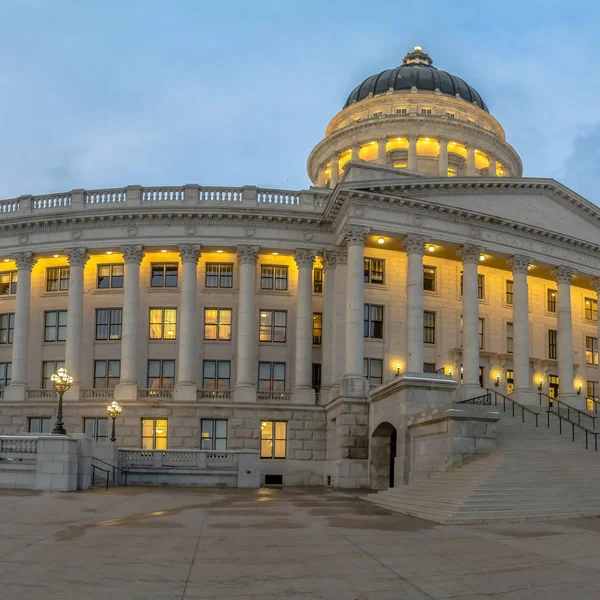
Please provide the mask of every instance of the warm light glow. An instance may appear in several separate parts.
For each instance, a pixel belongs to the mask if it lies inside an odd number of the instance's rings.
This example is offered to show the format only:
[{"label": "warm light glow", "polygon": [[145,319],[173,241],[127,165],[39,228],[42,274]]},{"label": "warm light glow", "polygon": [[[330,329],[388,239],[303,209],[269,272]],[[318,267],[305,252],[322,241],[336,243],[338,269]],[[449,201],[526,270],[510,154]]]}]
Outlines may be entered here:
[{"label": "warm light glow", "polygon": [[272,255],[274,256],[278,256],[278,252],[273,252]]},{"label": "warm light glow", "polygon": [[422,51],[422,47],[418,46],[416,46],[415,45],[414,50],[418,52]]},{"label": "warm light glow", "polygon": [[4,258],[4,262],[9,262],[10,259],[6,258],[5,260]]},{"label": "warm light glow", "polygon": [[453,369],[452,368],[448,368],[447,371],[448,371],[448,375],[451,376],[452,376],[453,372]]},{"label": "warm light glow", "polygon": [[53,256],[54,258],[58,258],[60,256],[58,254],[54,254]]},{"label": "warm light glow", "polygon": [[168,251],[165,249],[161,249],[161,251],[162,253],[166,253]]},{"label": "warm light glow", "polygon": [[482,253],[479,257],[480,262],[481,261],[484,261],[485,259],[485,257]]},{"label": "warm light glow", "polygon": [[114,252],[110,251],[106,251],[107,256],[108,255],[110,255]]},{"label": "warm light glow", "polygon": [[377,240],[379,244],[383,244],[385,243],[385,239],[383,237],[379,237],[378,240]]},{"label": "warm light glow", "polygon": [[496,373],[495,375],[496,379],[500,379],[500,373]]},{"label": "warm light glow", "polygon": [[530,263],[527,268],[528,271],[531,270],[532,265]]},{"label": "warm light glow", "polygon": [[396,363],[395,367],[396,369],[400,369],[401,367],[401,363]]},{"label": "warm light glow", "polygon": [[220,249],[216,251],[218,252],[216,253],[221,253],[224,251]]},{"label": "warm light glow", "polygon": [[371,141],[370,144],[373,145],[377,142],[374,141]]},{"label": "warm light glow", "polygon": [[263,318],[267,316],[267,313],[263,312],[261,312],[261,317],[263,317]]},{"label": "warm light glow", "polygon": [[435,246],[433,245],[429,245],[428,247],[428,251],[430,252],[434,252],[435,250]]},{"label": "warm light glow", "polygon": [[156,431],[157,434],[162,434],[164,431],[165,430],[161,427],[157,427],[155,431]]}]

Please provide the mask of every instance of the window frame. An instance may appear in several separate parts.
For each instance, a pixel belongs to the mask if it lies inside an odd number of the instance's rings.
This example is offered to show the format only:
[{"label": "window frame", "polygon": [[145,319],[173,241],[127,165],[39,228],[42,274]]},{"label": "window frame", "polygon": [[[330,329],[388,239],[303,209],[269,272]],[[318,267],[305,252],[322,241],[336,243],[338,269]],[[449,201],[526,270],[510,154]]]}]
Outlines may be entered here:
[{"label": "window frame", "polygon": [[[597,300],[589,297],[584,297],[584,319],[592,322],[597,323],[598,317],[598,305]],[[588,301],[589,303],[589,309],[588,306]]]},{"label": "window frame", "polygon": [[[171,262],[152,262],[150,265],[150,287],[153,288],[178,289],[179,285],[179,263],[170,261]],[[161,281],[160,285],[154,283],[155,271],[160,267],[162,267],[162,274],[160,274]],[[172,269],[173,265],[175,268],[175,285],[167,285],[168,278],[173,278]],[[166,272],[169,267],[171,272]]]},{"label": "window frame", "polygon": [[[175,359],[147,359],[147,390],[174,389],[176,374],[176,363]],[[159,363],[159,376],[150,376],[150,369],[151,363]],[[164,376],[165,366],[166,363],[172,363],[173,367],[173,376]],[[154,380],[158,379],[160,385],[157,387],[153,387],[150,379]],[[171,386],[165,386],[165,381],[171,381]]]},{"label": "window frame", "polygon": [[[153,417],[141,417],[141,448],[148,450],[164,450],[168,449],[168,417],[163,417],[159,418]],[[144,421],[148,422],[152,421],[152,436],[144,435]],[[158,428],[161,427],[158,422],[164,422],[164,428],[162,432],[157,432]],[[152,440],[151,447],[145,444],[145,440]],[[164,440],[164,448],[163,444],[157,445],[157,440]]]},{"label": "window frame", "polygon": [[[0,280],[7,276],[9,282],[5,283],[0,281],[0,295],[15,295],[17,291],[18,277],[18,270],[13,270],[9,271],[0,271]],[[3,291],[3,286],[6,285],[6,291]]]},{"label": "window frame", "polygon": [[514,280],[505,280],[505,304],[513,307],[514,299]]},{"label": "window frame", "polygon": [[[83,430],[84,434],[86,433],[87,425],[91,423],[92,433],[92,439],[95,441],[108,440],[109,428],[108,421],[108,417],[83,417]],[[106,427],[106,435],[99,435],[99,423],[101,422],[105,423]]]},{"label": "window frame", "polygon": [[[369,257],[364,257],[364,266],[363,281],[365,284],[376,285],[385,285],[386,268],[385,259]],[[374,273],[381,277],[381,280],[374,280]],[[373,265],[380,266],[380,269],[375,270]]]},{"label": "window frame", "polygon": [[556,360],[557,358],[557,347],[558,343],[557,334],[557,330],[548,329],[548,355],[549,359]]},{"label": "window frame", "polygon": [[[173,341],[177,339],[177,330],[178,322],[177,307],[149,307],[149,341]],[[174,322],[167,322],[165,319],[165,311],[173,311],[175,317]],[[165,337],[165,327],[169,325],[173,325],[173,335],[169,337]],[[161,311],[161,321],[152,321],[153,311]],[[160,337],[153,337],[153,325],[160,325]]]},{"label": "window frame", "polygon": [[[591,366],[598,366],[598,338],[591,336],[585,336],[585,341],[586,349],[585,353],[586,355],[586,365]],[[591,362],[589,362],[588,357],[591,356]]]},{"label": "window frame", "polygon": [[[423,311],[423,343],[430,344],[436,344],[436,311]],[[432,317],[433,323],[429,322],[428,324],[427,319]]]},{"label": "window frame", "polygon": [[[105,263],[103,264],[98,264],[96,274],[96,286],[98,290],[113,289],[124,289],[125,263]],[[123,271],[121,275],[113,275],[114,267],[121,267]],[[100,286],[100,277],[107,278],[108,282],[108,286]],[[109,274],[101,276],[99,271],[103,268],[109,268]],[[113,282],[114,279],[120,277],[121,281],[121,285],[114,285]]]},{"label": "window frame", "polygon": [[14,329],[15,313],[14,312],[10,313],[0,313],[0,345],[8,345],[13,343],[14,339]]},{"label": "window frame", "polygon": [[[95,315],[95,336],[96,341],[120,341],[122,338],[122,316],[123,308],[107,308],[96,308]],[[108,322],[105,324],[98,323],[98,318],[100,312],[108,312]],[[100,328],[106,328],[106,337],[99,337]],[[118,333],[118,337],[113,337],[113,326]],[[118,319],[113,320],[113,316],[118,315]]]},{"label": "window frame", "polygon": [[479,349],[482,350],[485,348],[485,318],[479,317],[478,331],[479,343]]},{"label": "window frame", "polygon": [[[423,291],[426,292],[435,293],[437,290],[437,270],[435,266],[427,265],[423,265]],[[426,277],[427,270],[430,270],[431,277]],[[427,287],[426,282],[430,282],[432,287]]]},{"label": "window frame", "polygon": [[323,294],[324,284],[324,269],[316,266],[313,270],[313,293],[319,294]]},{"label": "window frame", "polygon": [[[383,359],[366,357],[363,357],[363,375],[367,380],[369,387],[377,387],[383,385],[383,379],[384,375],[383,368]],[[373,366],[377,366],[379,369],[379,375],[373,373]]]},{"label": "window frame", "polygon": [[[54,387],[50,377],[54,373],[56,373],[59,368],[64,368],[65,364],[65,360],[50,360],[48,361],[42,361],[42,370],[41,389],[54,389]],[[46,370],[45,366],[52,364],[53,368],[50,373],[46,377],[45,374]]]},{"label": "window frame", "polygon": [[[287,458],[287,421],[281,420],[265,419],[261,419],[260,446],[260,459],[283,460]],[[277,425],[283,425],[283,429],[284,437],[278,437],[278,429]],[[283,454],[277,451],[277,442],[283,442]],[[264,442],[270,442],[271,444],[269,453],[264,450]],[[265,430],[268,424],[272,425],[270,427],[271,432],[270,436],[265,436]]]},{"label": "window frame", "polygon": [[12,379],[12,361],[4,361],[0,363],[0,390],[5,389],[11,383]]},{"label": "window frame", "polygon": [[[204,307],[204,341],[221,341],[230,342],[232,339],[232,318],[233,310],[230,308]],[[216,311],[216,323],[207,323],[207,311]],[[207,328],[214,328],[215,337],[207,337]],[[223,320],[221,313],[226,313],[229,312],[229,322],[222,322]],[[229,329],[228,337],[220,332],[227,331],[227,326]]]},{"label": "window frame", "polygon": [[[61,292],[68,291],[70,286],[70,266],[66,266],[54,266],[46,268],[46,292]],[[50,274],[55,271],[58,272],[56,278],[50,278]],[[50,283],[54,282],[55,286]]]},{"label": "window frame", "polygon": [[[94,378],[93,385],[94,389],[114,389],[120,381],[120,377],[121,363],[120,359],[98,359],[94,361]],[[97,374],[97,367],[104,363],[105,373],[104,377]],[[118,367],[118,376],[111,375],[112,371],[110,363],[116,364]],[[104,380],[105,385],[96,385],[100,380]]]},{"label": "window frame", "polygon": [[547,303],[546,305],[548,313],[555,314],[557,313],[557,290],[549,288],[547,290]]},{"label": "window frame", "polygon": [[[228,419],[212,418],[201,418],[200,436],[200,446],[201,450],[210,451],[227,451],[228,431]],[[204,432],[205,423],[212,423],[211,432],[206,431],[211,435],[205,437]],[[224,424],[225,430],[225,435],[217,435],[218,431],[217,424]],[[224,439],[224,444],[220,444],[216,442],[223,441]],[[206,440],[209,444],[204,444]]]},{"label": "window frame", "polygon": [[[28,432],[31,433],[42,433],[40,434],[50,433],[52,429],[52,417],[46,417],[42,416],[40,417],[37,416],[33,417],[28,417]],[[32,423],[39,422],[39,431],[32,431]],[[47,425],[47,431],[44,431],[44,425]]]},{"label": "window frame", "polygon": [[[288,312],[287,310],[272,309],[259,309],[259,343],[273,343],[278,344],[287,342],[287,334]],[[276,325],[276,315],[280,315],[284,314],[284,325]],[[276,334],[280,334],[283,329],[283,339],[276,339]],[[270,323],[263,323],[263,319],[267,319],[270,315]],[[262,339],[263,333],[269,335],[269,339]]]},{"label": "window frame", "polygon": [[[385,319],[384,305],[372,304],[364,303],[363,322],[364,325],[363,330],[363,337],[366,339],[384,339],[384,317]],[[374,319],[372,309],[381,309],[381,319]],[[377,332],[377,326],[380,322],[381,335],[375,335]]]},{"label": "window frame", "polygon": [[513,322],[506,322],[506,348],[507,354],[514,354],[514,326]]},{"label": "window frame", "polygon": [[[260,289],[278,292],[284,292],[288,290],[289,284],[289,268],[287,265],[271,264],[261,264],[260,277]],[[286,287],[281,287],[278,283],[282,284],[283,283]],[[281,270],[278,274],[277,269]],[[270,280],[270,285],[267,284]]]},{"label": "window frame", "polygon": [[[229,360],[204,359],[202,363],[202,389],[214,391],[223,390],[231,390],[231,361]],[[228,377],[220,377],[220,366],[227,364]],[[208,376],[206,373],[206,369],[210,364],[214,365],[214,376]],[[212,381],[213,385],[207,385],[207,381]],[[221,386],[221,382],[226,382],[224,387]]]},{"label": "window frame", "polygon": [[[59,309],[53,310],[44,311],[44,343],[61,343],[66,342],[67,325],[68,315],[68,310],[64,309]],[[56,315],[56,323],[53,325],[48,325],[48,316],[52,314]],[[49,339],[49,330],[54,330],[54,339]],[[64,313],[64,324],[60,324],[60,318]],[[60,338],[59,334],[61,331],[64,337]]]},{"label": "window frame", "polygon": [[[233,289],[233,263],[217,262],[207,262],[205,266],[205,288],[210,289]],[[216,277],[216,285],[209,285],[209,278]],[[224,266],[230,269],[230,273],[224,273],[223,270]],[[216,273],[209,273],[209,268],[216,268]],[[230,285],[223,284],[225,280],[229,280]]]},{"label": "window frame", "polygon": [[[258,366],[258,392],[286,392],[286,385],[287,367],[286,362],[278,361],[259,361]],[[269,365],[269,380],[261,376],[261,365]],[[283,367],[283,379],[274,377],[275,373],[275,367]],[[282,389],[274,389],[274,383],[279,381],[282,385]],[[268,382],[268,389],[265,388],[261,388],[261,382]]]},{"label": "window frame", "polygon": [[323,313],[319,312],[313,312],[312,342],[312,344],[318,346],[322,345],[323,323]]}]

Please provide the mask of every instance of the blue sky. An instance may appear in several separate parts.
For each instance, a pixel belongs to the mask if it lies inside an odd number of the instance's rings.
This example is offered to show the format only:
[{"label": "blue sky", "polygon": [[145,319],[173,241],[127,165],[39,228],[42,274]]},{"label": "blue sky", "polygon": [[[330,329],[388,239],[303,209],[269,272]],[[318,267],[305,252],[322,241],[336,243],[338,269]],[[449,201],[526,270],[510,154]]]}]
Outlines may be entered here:
[{"label": "blue sky", "polygon": [[495,2],[437,1],[407,3],[387,0],[290,2],[269,0],[210,2],[203,0],[0,0],[0,197],[137,184],[146,185],[253,185],[298,189],[309,186],[305,165],[310,150],[323,137],[326,124],[341,108],[350,90],[369,74],[398,65],[406,52],[418,43],[432,56],[435,65],[463,77],[481,93],[493,114],[505,127],[507,139],[522,156],[526,176],[553,177],[600,205],[600,186],[593,184],[600,162],[600,78],[596,74],[600,60],[599,9],[594,1],[528,0]]}]

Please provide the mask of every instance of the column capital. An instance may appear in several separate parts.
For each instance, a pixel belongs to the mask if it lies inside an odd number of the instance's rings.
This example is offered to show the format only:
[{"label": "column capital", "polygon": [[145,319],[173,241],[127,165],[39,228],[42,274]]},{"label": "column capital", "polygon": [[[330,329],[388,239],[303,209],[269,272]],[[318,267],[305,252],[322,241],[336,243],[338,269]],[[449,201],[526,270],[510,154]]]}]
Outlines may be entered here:
[{"label": "column capital", "polygon": [[465,142],[464,145],[465,149],[469,152],[474,152],[475,148],[476,150],[476,146],[474,143],[470,142]]},{"label": "column capital", "polygon": [[360,142],[355,142],[351,144],[351,148],[352,150],[356,150],[359,151],[363,144]]},{"label": "column capital", "polygon": [[389,137],[390,136],[386,135],[384,136],[380,136],[377,138],[377,142],[379,143],[383,143],[387,144]]},{"label": "column capital", "polygon": [[256,262],[259,250],[259,246],[238,246],[237,251],[237,257],[240,264],[256,264]]},{"label": "column capital", "polygon": [[407,253],[417,253],[421,255],[425,254],[424,253],[424,245],[426,241],[425,236],[417,234],[409,234],[404,237],[402,241],[402,245]]},{"label": "column capital", "polygon": [[531,257],[523,255],[515,255],[506,260],[509,267],[511,267],[513,273],[527,273],[529,269],[529,266],[532,261]]},{"label": "column capital", "polygon": [[410,134],[405,136],[407,140],[409,143],[414,142],[416,142],[419,138],[420,136],[417,134]]},{"label": "column capital", "polygon": [[466,244],[457,249],[457,256],[462,259],[462,263],[479,263],[480,257],[484,250],[483,247],[475,245],[470,244]]},{"label": "column capital", "polygon": [[322,260],[325,271],[331,268],[335,268],[339,264],[347,264],[347,252],[346,248],[342,247],[337,247],[332,250],[324,250]]},{"label": "column capital", "polygon": [[600,278],[596,278],[592,279],[591,283],[596,292],[600,295]]},{"label": "column capital", "polygon": [[295,251],[294,259],[298,268],[305,267],[309,267],[312,269],[316,258],[315,251],[307,249],[299,249]]},{"label": "column capital", "polygon": [[86,248],[72,248],[64,251],[68,259],[70,266],[84,266],[89,259]]},{"label": "column capital", "polygon": [[12,258],[17,265],[18,270],[25,269],[30,270],[34,267],[38,260],[31,251],[26,251],[15,253]]},{"label": "column capital", "polygon": [[144,255],[143,245],[127,245],[121,247],[121,252],[123,256],[125,264],[134,264],[132,263],[140,264],[143,259]]},{"label": "column capital", "polygon": [[443,136],[438,136],[437,140],[440,145],[445,144],[443,143],[448,144],[450,140],[450,138]]},{"label": "column capital", "polygon": [[344,235],[344,239],[347,245],[352,245],[354,244],[364,246],[365,238],[368,233],[370,229],[367,227],[359,225],[347,225]]},{"label": "column capital", "polygon": [[571,283],[571,279],[575,274],[575,269],[565,266],[556,266],[551,272],[552,277],[554,278],[557,283]]},{"label": "column capital", "polygon": [[195,264],[197,264],[201,255],[201,244],[184,244],[179,246],[179,252],[182,263],[188,262],[192,262]]}]

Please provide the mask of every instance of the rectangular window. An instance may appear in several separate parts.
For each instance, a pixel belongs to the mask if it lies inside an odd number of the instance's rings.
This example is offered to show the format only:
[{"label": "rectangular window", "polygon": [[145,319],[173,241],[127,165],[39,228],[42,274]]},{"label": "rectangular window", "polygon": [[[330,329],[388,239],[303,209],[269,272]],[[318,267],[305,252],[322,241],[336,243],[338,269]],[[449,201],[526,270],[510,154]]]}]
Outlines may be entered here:
[{"label": "rectangular window", "polygon": [[312,387],[318,395],[321,388],[322,378],[322,365],[319,363],[312,363]]},{"label": "rectangular window", "polygon": [[205,308],[204,315],[204,340],[231,341],[232,325],[232,309]]},{"label": "rectangular window", "polygon": [[106,265],[98,265],[97,284],[97,289],[122,289],[124,284],[124,264],[110,264]]},{"label": "rectangular window", "polygon": [[313,345],[322,345],[322,313],[313,313]]},{"label": "rectangular window", "polygon": [[513,323],[511,322],[507,322],[506,327],[506,343],[507,353],[512,354],[513,352]]},{"label": "rectangular window", "polygon": [[116,309],[96,309],[96,340],[120,340],[122,332],[122,308]]},{"label": "rectangular window", "polygon": [[373,112],[372,115],[374,117],[378,117],[382,116],[383,112],[384,111],[375,111],[377,112]]},{"label": "rectangular window", "polygon": [[286,343],[287,311],[269,310],[260,309],[260,314],[259,338],[260,342],[267,342]]},{"label": "rectangular window", "polygon": [[205,287],[210,288],[233,288],[233,264],[227,263],[206,263]]},{"label": "rectangular window", "polygon": [[176,330],[177,310],[174,308],[152,308],[150,311],[150,323],[149,338],[157,340],[172,340],[176,338]]},{"label": "rectangular window", "polygon": [[0,344],[12,344],[14,335],[14,320],[15,316],[14,313],[5,313],[0,315]]},{"label": "rectangular window", "polygon": [[512,370],[507,370],[506,373],[506,386],[507,394],[510,395],[514,390],[514,371]]},{"label": "rectangular window", "polygon": [[108,418],[84,418],[84,434],[91,434],[93,441],[106,441],[108,438]]},{"label": "rectangular window", "polygon": [[142,448],[149,450],[155,449],[162,450],[166,450],[168,441],[168,419],[142,418]]},{"label": "rectangular window", "polygon": [[454,119],[455,118],[455,114],[450,112],[446,112],[445,115],[446,117],[450,119]]},{"label": "rectangular window", "polygon": [[157,287],[176,288],[178,285],[178,263],[153,263],[151,266],[151,287]]},{"label": "rectangular window", "polygon": [[12,369],[12,362],[0,362],[0,389],[4,389],[6,387],[11,383]]},{"label": "rectangular window", "polygon": [[364,307],[364,337],[368,338],[383,339],[383,312],[384,306],[365,304]]},{"label": "rectangular window", "polygon": [[228,422],[224,419],[201,419],[201,450],[224,451],[227,449],[227,430]]},{"label": "rectangular window", "polygon": [[[485,283],[485,278],[483,274],[478,274],[478,299],[484,299]],[[463,274],[461,271],[460,284],[460,296],[463,297]]]},{"label": "rectangular window", "polygon": [[478,330],[479,338],[479,349],[483,349],[484,347],[484,319],[480,317],[479,322]]},{"label": "rectangular window", "polygon": [[587,393],[586,398],[587,399],[586,404],[587,410],[592,411],[596,411],[596,404],[593,399],[597,400],[596,390],[598,389],[598,382],[588,380],[586,385],[586,389]]},{"label": "rectangular window", "polygon": [[394,168],[403,169],[407,168],[407,162],[403,161],[393,161],[393,163],[392,163]]},{"label": "rectangular window", "polygon": [[259,362],[259,368],[258,387],[259,391],[270,391],[281,392],[285,391],[285,378],[286,364],[282,362]]},{"label": "rectangular window", "polygon": [[423,338],[424,343],[435,344],[435,329],[436,325],[435,321],[436,313],[429,311],[424,311],[423,315],[424,331],[423,330],[424,340]]},{"label": "rectangular window", "polygon": [[261,421],[261,445],[260,458],[286,459],[287,430],[287,423],[284,421]]},{"label": "rectangular window", "polygon": [[598,338],[586,336],[586,364],[591,365],[598,365]]},{"label": "rectangular window", "polygon": [[597,322],[597,300],[589,298],[585,298],[585,319],[592,321]]},{"label": "rectangular window", "polygon": [[366,258],[364,260],[364,283],[379,284],[383,284],[384,282],[385,261],[380,259]]},{"label": "rectangular window", "polygon": [[448,165],[447,174],[448,177],[457,177],[458,174],[458,170],[456,165]]},{"label": "rectangular window", "polygon": [[203,363],[203,389],[208,390],[226,390],[230,389],[230,361],[204,360]]},{"label": "rectangular window", "polygon": [[148,368],[147,389],[171,389],[174,387],[175,369],[175,360],[148,360]]},{"label": "rectangular window", "polygon": [[397,108],[396,110],[396,114],[402,115],[406,115],[407,113],[407,108]]},{"label": "rectangular window", "polygon": [[323,293],[323,275],[324,273],[322,268],[313,268],[313,293]]},{"label": "rectangular window", "polygon": [[103,388],[114,389],[119,382],[120,378],[120,360],[96,360],[94,363],[94,388]]},{"label": "rectangular window", "polygon": [[547,308],[548,312],[552,313],[556,313],[557,294],[557,290],[548,289],[547,292]]},{"label": "rectangular window", "polygon": [[63,368],[65,364],[64,361],[44,361],[42,364],[42,389],[54,389],[51,379],[52,374],[56,373],[59,368]]},{"label": "rectangular window", "polygon": [[505,303],[508,305],[513,305],[513,281],[509,280],[505,280]]},{"label": "rectangular window", "polygon": [[436,268],[429,266],[423,266],[423,287],[424,291],[436,292]]},{"label": "rectangular window", "polygon": [[549,397],[554,399],[558,396],[559,392],[559,377],[554,375],[549,375],[549,387],[548,392]]},{"label": "rectangular window", "polygon": [[436,373],[436,364],[434,363],[423,363],[423,372],[426,373]]},{"label": "rectangular window", "polygon": [[432,109],[421,108],[421,114],[424,115],[431,115],[432,113]]},{"label": "rectangular window", "polygon": [[265,265],[261,265],[261,289],[284,291],[288,289],[288,266]]},{"label": "rectangular window", "polygon": [[52,429],[52,418],[48,417],[30,417],[28,420],[28,429],[29,433],[50,433]]},{"label": "rectangular window", "polygon": [[17,289],[18,271],[8,271],[6,272],[0,272],[0,295],[9,295],[16,294]]},{"label": "rectangular window", "polygon": [[65,291],[69,290],[70,267],[53,267],[51,268],[47,268],[46,275],[47,273],[46,282],[46,291]]},{"label": "rectangular window", "polygon": [[67,316],[67,310],[59,310],[57,311],[49,311],[45,312],[45,321],[44,342],[58,342],[66,340]]},{"label": "rectangular window", "polygon": [[548,355],[550,359],[557,359],[557,330],[548,330]]},{"label": "rectangular window", "polygon": [[383,359],[363,358],[363,375],[368,380],[370,387],[374,387],[382,385],[383,379]]}]

